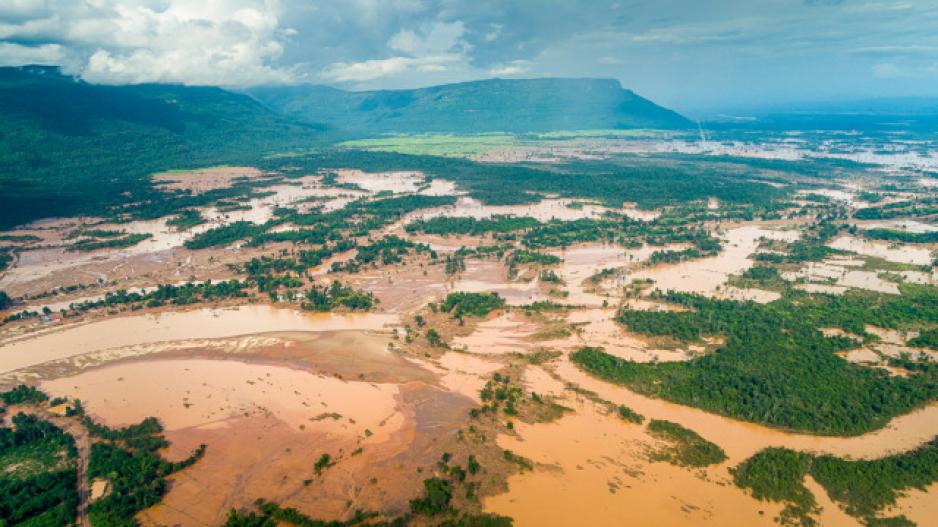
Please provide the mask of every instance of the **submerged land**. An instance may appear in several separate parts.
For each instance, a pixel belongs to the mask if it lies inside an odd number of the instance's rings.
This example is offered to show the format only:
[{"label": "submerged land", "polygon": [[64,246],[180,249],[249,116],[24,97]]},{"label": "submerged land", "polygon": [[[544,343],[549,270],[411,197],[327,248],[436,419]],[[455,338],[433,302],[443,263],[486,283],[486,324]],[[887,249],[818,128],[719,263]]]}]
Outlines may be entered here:
[{"label": "submerged land", "polygon": [[[623,525],[933,525],[938,517],[938,200],[938,162],[933,138],[915,131],[683,129],[666,113],[670,127],[570,131],[405,133],[347,137],[275,114],[243,95],[224,93],[220,99],[263,116],[264,137],[250,119],[254,143],[211,158],[213,135],[192,130],[188,95],[174,92],[180,112],[150,140],[174,154],[150,157],[125,178],[108,179],[95,202],[81,194],[122,155],[86,161],[58,195],[36,183],[26,202],[6,211],[0,239],[0,390],[4,408],[0,442],[0,518],[11,525],[415,525],[466,526]],[[80,133],[29,121],[62,145],[91,144],[130,121],[98,116]],[[7,161],[21,171],[81,165],[47,150],[44,161]],[[200,155],[190,159],[165,141],[187,142],[186,133],[200,140]],[[418,93],[410,124],[425,126],[427,94]],[[157,87],[136,87],[125,97],[150,100]],[[3,80],[14,89],[26,73],[6,71]],[[154,124],[136,118],[137,137]]]}]

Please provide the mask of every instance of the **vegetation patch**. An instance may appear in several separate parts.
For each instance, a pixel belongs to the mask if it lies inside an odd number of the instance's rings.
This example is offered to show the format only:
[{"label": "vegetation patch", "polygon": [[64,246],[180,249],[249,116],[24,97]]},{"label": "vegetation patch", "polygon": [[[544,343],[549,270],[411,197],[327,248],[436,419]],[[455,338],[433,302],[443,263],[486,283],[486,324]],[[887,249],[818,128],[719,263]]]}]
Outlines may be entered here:
[{"label": "vegetation patch", "polygon": [[162,425],[154,418],[148,418],[137,424],[118,429],[106,427],[85,417],[83,423],[91,436],[98,440],[92,444],[87,477],[106,479],[110,484],[111,492],[106,496],[90,504],[88,514],[93,525],[113,526],[136,525],[135,514],[160,502],[167,489],[166,477],[195,463],[204,455],[205,445],[200,446],[189,458],[175,463],[167,461],[160,456],[159,450],[170,446],[162,434]]},{"label": "vegetation patch", "polygon": [[619,405],[616,409],[617,415],[624,420],[637,424],[642,424],[644,421],[644,416],[636,412],[630,408],[624,405]]},{"label": "vegetation patch", "polygon": [[477,236],[489,233],[495,233],[502,234],[525,230],[540,225],[539,221],[530,217],[520,217],[505,215],[498,215],[490,218],[475,219],[471,217],[447,217],[441,216],[409,223],[405,228],[408,233],[422,233],[446,236],[452,234]]},{"label": "vegetation patch", "polygon": [[308,290],[301,307],[305,310],[327,312],[339,306],[353,311],[359,310],[368,311],[378,302],[372,293],[358,290],[342,284],[338,281],[333,281],[330,286],[314,285]]},{"label": "vegetation patch", "polygon": [[452,314],[453,317],[458,318],[465,316],[484,317],[493,311],[504,307],[505,303],[504,299],[497,293],[484,293],[456,292],[454,293],[449,293],[439,307],[440,311]]},{"label": "vegetation patch", "polygon": [[0,525],[70,525],[74,520],[78,500],[75,461],[77,453],[72,437],[56,426],[33,415],[19,413],[12,418],[12,428],[0,428]]},{"label": "vegetation patch", "polygon": [[136,245],[144,240],[152,238],[152,234],[148,233],[139,233],[127,234],[119,233],[118,237],[109,236],[101,238],[89,238],[80,240],[68,246],[66,250],[86,252],[102,249],[116,249],[130,247]]},{"label": "vegetation patch", "polygon": [[919,335],[911,339],[906,343],[910,346],[919,347],[928,347],[934,349],[938,349],[938,328],[934,328],[936,329],[922,330]]},{"label": "vegetation patch", "polygon": [[782,448],[764,449],[732,470],[737,485],[751,490],[757,499],[785,502],[786,508],[781,518],[785,523],[815,524],[809,515],[816,511],[816,501],[803,483],[804,477],[809,474],[824,488],[830,498],[842,506],[847,513],[860,519],[869,525],[889,524],[900,525],[911,525],[905,517],[879,518],[880,512],[894,504],[904,491],[911,489],[923,490],[938,479],[938,437],[913,451],[873,460],[850,460],[828,455],[820,456],[802,453]]},{"label": "vegetation patch", "polygon": [[178,231],[186,231],[198,225],[206,223],[207,221],[197,209],[187,209],[174,217],[167,220],[166,223],[168,226],[173,227]]},{"label": "vegetation patch", "polygon": [[669,446],[652,452],[650,457],[652,461],[663,461],[677,466],[702,467],[724,462],[727,458],[725,452],[717,445],[708,441],[695,432],[670,421],[653,419],[649,422],[648,429],[650,434],[670,444]]}]

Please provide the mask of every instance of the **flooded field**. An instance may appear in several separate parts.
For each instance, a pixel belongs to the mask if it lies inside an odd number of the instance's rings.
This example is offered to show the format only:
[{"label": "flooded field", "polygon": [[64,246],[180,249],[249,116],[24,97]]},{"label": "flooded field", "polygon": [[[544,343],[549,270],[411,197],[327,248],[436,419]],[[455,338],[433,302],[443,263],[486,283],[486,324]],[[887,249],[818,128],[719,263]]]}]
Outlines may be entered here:
[{"label": "flooded field", "polygon": [[[106,366],[73,376],[43,382],[43,389],[82,399],[88,412],[112,426],[134,423],[153,415],[163,423],[172,442],[170,457],[183,457],[200,442],[208,446],[206,458],[196,466],[172,478],[171,489],[159,506],[142,512],[141,518],[146,526],[182,523],[219,524],[230,507],[248,506],[258,496],[269,496],[281,503],[326,517],[345,518],[359,507],[396,514],[406,507],[407,499],[416,493],[418,482],[396,468],[400,463],[417,465],[433,462],[426,454],[427,435],[423,430],[429,417],[440,431],[455,427],[471,401],[457,392],[445,392],[424,381],[426,374],[421,368],[400,363],[406,379],[395,382],[348,381],[306,369],[230,360],[183,359],[150,359]],[[322,475],[312,469],[320,454],[329,454],[335,462]],[[360,365],[366,371],[374,366],[366,356]],[[366,485],[367,480],[379,478],[385,485]]]},{"label": "flooded field", "polygon": [[[543,199],[537,203],[526,205],[506,205],[502,206],[486,205],[475,199],[468,197],[460,197],[454,205],[419,211],[411,214],[407,217],[407,221],[444,216],[455,217],[472,217],[478,219],[501,215],[511,215],[521,217],[531,217],[542,222],[553,220],[571,221],[577,219],[598,217],[610,209],[597,205],[576,200],[562,199]],[[619,212],[634,219],[647,221],[655,218],[658,214],[653,211],[642,211],[632,207],[624,207]]]},{"label": "flooded field", "polygon": [[828,245],[833,248],[857,253],[862,255],[876,257],[892,262],[920,265],[928,265],[932,262],[931,251],[927,248],[885,242],[862,240],[849,236],[841,236]]},{"label": "flooded field", "polygon": [[664,264],[630,274],[630,278],[649,279],[654,281],[655,287],[663,291],[671,290],[714,295],[723,287],[729,276],[739,274],[752,266],[753,262],[749,257],[755,252],[761,239],[792,241],[800,237],[797,230],[774,230],[756,226],[745,226],[730,229],[721,236],[723,248],[718,255],[676,264]]},{"label": "flooded field", "polygon": [[[486,510],[514,516],[517,526],[549,525],[561,518],[560,524],[620,525],[637,510],[642,510],[643,525],[776,525],[774,518],[780,511],[781,505],[758,501],[734,486],[728,470],[765,447],[776,446],[853,458],[876,458],[915,448],[938,434],[938,404],[895,419],[884,429],[851,439],[788,433],[738,421],[654,399],[650,399],[590,377],[563,358],[553,368],[560,379],[594,392],[615,404],[624,404],[650,419],[664,419],[681,424],[723,447],[729,458],[726,462],[703,469],[688,469],[649,461],[647,452],[657,441],[638,425],[628,423],[595,404],[568,391],[565,403],[576,412],[553,423],[516,426],[516,434],[499,436],[499,444],[542,465],[534,470],[509,478],[509,492],[485,500]],[[819,516],[824,525],[862,525],[830,502],[819,485],[809,485],[823,509]],[[912,492],[907,499],[900,500],[899,509],[911,517],[928,518],[934,507],[924,496],[933,494],[934,486],[926,493]]]},{"label": "flooded field", "polygon": [[[511,251],[525,247],[519,233],[448,236],[406,232],[407,222],[437,217],[529,216],[543,222],[597,218],[611,211],[595,202],[547,196],[539,203],[516,206],[486,206],[450,181],[414,171],[369,172],[344,169],[284,180],[258,190],[271,194],[244,201],[244,210],[199,209],[208,222],[180,232],[162,219],[96,225],[151,237],[123,250],[67,251],[68,233],[98,219],[58,220],[22,231],[40,233],[46,248],[20,251],[14,266],[0,277],[0,288],[20,295],[46,292],[71,280],[88,286],[58,295],[36,295],[20,306],[53,312],[0,330],[0,385],[34,384],[57,396],[80,398],[89,415],[111,426],[123,426],[153,415],[165,426],[170,460],[181,460],[203,443],[208,446],[204,460],[172,476],[164,501],[136,516],[143,525],[221,525],[231,507],[246,507],[260,497],[327,519],[349,519],[360,509],[394,516],[408,511],[425,478],[440,476],[440,449],[479,449],[505,463],[504,448],[535,463],[530,471],[496,467],[476,478],[488,485],[474,509],[512,516],[517,527],[560,525],[774,525],[783,505],[759,501],[735,486],[729,470],[764,448],[775,446],[858,459],[876,458],[916,448],[938,435],[938,405],[932,404],[893,419],[885,428],[857,437],[818,436],[770,428],[647,397],[590,376],[571,362],[569,354],[584,346],[600,347],[617,358],[644,363],[687,361],[717,352],[724,341],[719,335],[688,344],[667,336],[651,337],[631,332],[615,319],[620,309],[679,310],[650,295],[654,289],[682,291],[738,301],[773,302],[790,286],[813,293],[841,294],[851,289],[896,296],[900,282],[938,284],[935,270],[881,263],[929,265],[932,246],[866,241],[842,231],[828,246],[853,253],[779,267],[781,278],[758,287],[740,286],[739,276],[754,265],[754,253],[775,251],[809,232],[800,216],[768,221],[707,220],[702,227],[721,240],[722,249],[714,256],[651,266],[653,252],[689,249],[687,242],[663,245],[585,242],[542,250],[560,263],[509,265]],[[291,271],[305,286],[336,280],[375,298],[367,313],[337,303],[330,314],[300,311],[300,300],[252,285],[252,296],[183,307],[136,306],[139,312],[100,309],[72,318],[55,313],[75,302],[94,301],[119,288],[145,293],[158,284],[238,277],[235,265],[251,258],[295,256],[287,244],[259,248],[236,242],[203,251],[187,250],[184,242],[204,230],[238,221],[262,223],[275,217],[276,208],[339,210],[353,200],[393,194],[456,195],[456,205],[398,214],[359,240],[359,247]],[[650,419],[669,420],[695,432],[726,450],[727,461],[695,470],[651,460],[662,439],[615,414],[620,403]],[[911,353],[938,360],[938,352],[909,346],[920,330],[891,331],[868,327],[875,338],[839,354],[854,364],[910,376],[888,361]],[[474,421],[467,416],[491,402],[482,392],[498,372],[524,389],[523,400],[548,399],[557,415],[527,419],[506,414]],[[164,188],[202,193],[266,175],[255,169],[225,167],[157,176]],[[332,270],[332,265],[368,255],[366,245],[390,234],[430,246],[440,257],[412,250],[399,259],[376,257],[353,269]],[[480,315],[454,316],[436,307],[453,292],[498,293],[507,307]],[[892,510],[928,526],[938,486],[906,493]],[[818,499],[820,525],[858,525],[811,478],[805,483]],[[446,268],[444,258],[460,248],[505,243],[502,256],[468,256],[457,269]],[[860,206],[861,184],[816,192],[848,207]],[[929,233],[933,226],[910,219],[862,224]],[[643,221],[654,221],[661,213],[627,205],[615,212]],[[709,197],[696,203],[710,214],[733,209],[733,202]],[[465,440],[479,428],[487,434],[477,445]],[[589,152],[571,150],[550,155],[590,157]],[[333,464],[313,469],[325,453]],[[273,232],[293,230],[297,225],[282,223]]]},{"label": "flooded field", "polygon": [[37,334],[8,338],[0,341],[0,373],[9,373],[19,369],[77,356],[95,351],[168,341],[217,338],[256,333],[292,331],[387,330],[399,320],[394,315],[370,314],[359,315],[311,314],[265,306],[244,306],[230,309],[198,309],[192,311],[121,317],[69,327],[54,327]]},{"label": "flooded field", "polygon": [[879,272],[854,269],[842,261],[834,260],[829,260],[822,262],[810,262],[803,268],[796,272],[783,273],[783,278],[790,281],[801,279],[816,283],[800,284],[799,288],[811,292],[829,292],[838,294],[849,288],[860,289],[894,295],[900,294],[898,286],[895,282],[887,281],[882,279]]},{"label": "flooded field", "polygon": [[603,412],[587,401],[565,401],[577,412],[554,423],[518,427],[518,436],[499,436],[498,444],[547,467],[512,477],[508,481],[510,492],[485,500],[485,509],[514,517],[516,526],[572,525],[619,526],[641,510],[641,525],[703,525],[726,526],[774,525],[773,518],[781,507],[760,502],[746,495],[732,484],[727,473],[719,468],[695,471],[666,464],[648,462],[644,451],[655,443],[640,427]]}]

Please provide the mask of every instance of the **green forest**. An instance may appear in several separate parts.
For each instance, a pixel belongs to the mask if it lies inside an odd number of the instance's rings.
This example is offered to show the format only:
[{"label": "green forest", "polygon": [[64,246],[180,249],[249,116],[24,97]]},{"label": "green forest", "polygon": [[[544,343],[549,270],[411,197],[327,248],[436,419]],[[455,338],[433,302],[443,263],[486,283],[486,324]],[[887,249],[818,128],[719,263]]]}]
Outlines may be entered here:
[{"label": "green forest", "polygon": [[[814,455],[783,448],[767,448],[732,470],[736,485],[750,490],[755,498],[787,503],[782,517],[791,523],[814,524],[809,515],[816,511],[817,501],[804,484],[805,475],[810,475],[821,485],[832,500],[840,505],[851,515],[859,518],[869,525],[879,525],[881,511],[894,504],[903,491],[910,489],[923,489],[938,480],[938,437],[928,443],[912,451],[872,460],[851,460],[828,455]],[[889,519],[892,525],[908,526],[913,524],[902,516]]]},{"label": "green forest", "polygon": [[[11,418],[11,428],[0,428],[0,466],[5,467],[0,477],[0,525],[26,525],[40,527],[50,527],[68,525],[73,522],[78,501],[75,461],[77,453],[72,437],[56,426],[33,415],[18,413]],[[4,397],[8,404],[27,402],[16,396]]]},{"label": "green forest", "polygon": [[903,284],[901,297],[852,291],[842,296],[815,295],[789,290],[780,300],[766,304],[717,300],[690,294],[666,293],[660,299],[689,309],[683,312],[620,311],[617,319],[631,331],[651,336],[667,336],[683,342],[694,342],[705,336],[722,336],[727,342],[716,351],[686,362],[637,363],[611,356],[596,348],[582,348],[570,357],[581,367],[594,375],[643,393],[728,416],[782,428],[831,435],[854,435],[881,428],[893,416],[903,414],[938,397],[938,380],[933,369],[905,377],[891,376],[884,371],[850,363],[835,353],[859,346],[855,340],[844,337],[825,337],[817,328],[835,327],[863,336],[866,323],[886,328],[907,328],[938,320],[938,291],[932,287]]}]

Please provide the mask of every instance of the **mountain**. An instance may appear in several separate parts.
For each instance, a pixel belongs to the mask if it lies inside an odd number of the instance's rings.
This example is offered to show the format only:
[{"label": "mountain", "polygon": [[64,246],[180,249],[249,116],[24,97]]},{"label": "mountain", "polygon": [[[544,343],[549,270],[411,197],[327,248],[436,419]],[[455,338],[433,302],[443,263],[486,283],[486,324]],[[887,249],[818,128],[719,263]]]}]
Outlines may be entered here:
[{"label": "mountain", "polygon": [[436,86],[422,89],[351,92],[328,87],[311,85],[254,88],[247,93],[276,112],[307,122],[320,122],[359,134],[394,132],[409,133],[448,132],[452,133],[511,132],[539,132],[561,130],[651,128],[686,128],[692,124],[684,117],[622,88],[618,81],[606,79],[542,79],[511,80],[495,79]]},{"label": "mountain", "polygon": [[0,229],[41,217],[93,213],[108,205],[124,202],[149,188],[148,175],[162,170],[251,161],[266,153],[320,142],[325,127],[298,123],[278,115],[247,96],[217,88],[151,84],[124,86],[92,85],[62,74],[55,66],[0,67]]}]

